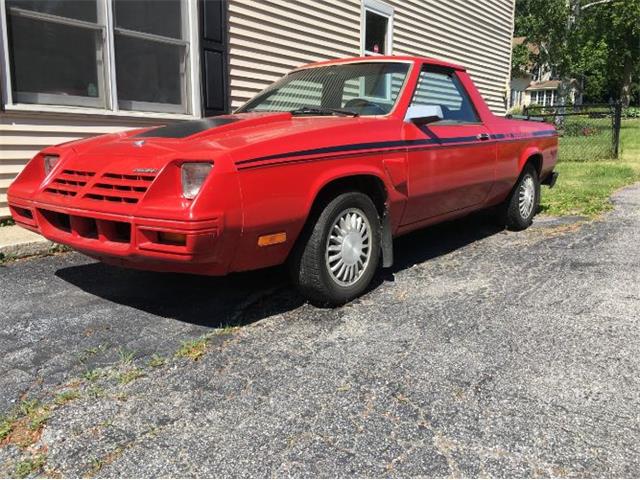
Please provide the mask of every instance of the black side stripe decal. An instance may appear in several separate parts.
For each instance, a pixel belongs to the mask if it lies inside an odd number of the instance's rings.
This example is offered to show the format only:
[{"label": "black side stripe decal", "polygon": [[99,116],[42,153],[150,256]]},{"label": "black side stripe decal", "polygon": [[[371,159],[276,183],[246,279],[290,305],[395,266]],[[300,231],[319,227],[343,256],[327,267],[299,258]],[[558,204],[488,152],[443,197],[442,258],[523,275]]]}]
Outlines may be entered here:
[{"label": "black side stripe decal", "polygon": [[[381,142],[376,142],[342,145],[275,154],[238,161],[236,165],[245,168],[247,164],[280,159],[296,157],[304,157],[334,153],[347,153],[353,151],[366,150],[395,149],[407,147],[435,145],[482,143],[486,143],[486,141],[481,141],[475,136],[466,136],[464,137],[436,138],[409,140],[401,140]],[[517,140],[536,137],[538,138],[557,135],[555,130],[536,131],[532,134],[494,134],[490,135],[490,140]]]}]

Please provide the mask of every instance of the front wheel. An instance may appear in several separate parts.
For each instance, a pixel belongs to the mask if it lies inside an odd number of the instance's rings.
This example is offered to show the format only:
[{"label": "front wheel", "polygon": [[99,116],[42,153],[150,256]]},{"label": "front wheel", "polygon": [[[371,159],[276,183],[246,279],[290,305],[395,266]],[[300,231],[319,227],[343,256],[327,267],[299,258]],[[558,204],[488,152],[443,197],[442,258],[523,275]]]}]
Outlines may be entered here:
[{"label": "front wheel", "polygon": [[338,195],[326,205],[294,252],[290,267],[292,278],[301,293],[314,303],[325,305],[341,305],[362,294],[370,283],[377,269],[380,255],[380,219],[374,204],[368,196],[359,192],[349,192]]},{"label": "front wheel", "polygon": [[509,197],[502,206],[503,211],[501,216],[508,229],[516,231],[523,230],[530,226],[538,209],[540,200],[540,183],[536,169],[531,165],[526,165],[523,171]]}]

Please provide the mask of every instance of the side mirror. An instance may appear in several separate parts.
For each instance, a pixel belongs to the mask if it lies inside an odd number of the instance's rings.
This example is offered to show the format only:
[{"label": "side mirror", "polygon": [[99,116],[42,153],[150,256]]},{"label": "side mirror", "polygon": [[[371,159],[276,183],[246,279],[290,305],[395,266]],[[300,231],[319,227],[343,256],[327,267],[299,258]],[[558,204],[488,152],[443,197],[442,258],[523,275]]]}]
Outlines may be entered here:
[{"label": "side mirror", "polygon": [[444,119],[442,109],[439,105],[417,105],[408,107],[405,117],[405,121],[412,122],[417,125],[424,125]]}]

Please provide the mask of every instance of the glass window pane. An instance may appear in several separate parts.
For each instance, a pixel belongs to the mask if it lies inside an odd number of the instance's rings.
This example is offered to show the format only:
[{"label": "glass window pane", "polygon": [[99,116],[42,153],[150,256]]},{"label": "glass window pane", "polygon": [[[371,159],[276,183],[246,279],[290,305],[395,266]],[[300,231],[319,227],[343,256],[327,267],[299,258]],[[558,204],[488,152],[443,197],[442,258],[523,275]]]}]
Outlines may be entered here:
[{"label": "glass window pane", "polygon": [[366,51],[384,55],[386,52],[386,42],[388,18],[368,10],[366,11],[365,38],[365,49]]},{"label": "glass window pane", "polygon": [[117,27],[174,38],[182,38],[182,25],[181,0],[115,0],[114,5],[115,23]]},{"label": "glass window pane", "polygon": [[393,108],[400,90],[405,80],[409,67],[407,63],[385,62],[373,62],[371,63],[349,63],[330,66],[310,68],[297,71],[287,75],[241,107],[240,111],[291,111],[305,106],[333,108],[345,108],[361,115],[380,115],[388,113]]},{"label": "glass window pane", "polygon": [[104,93],[102,89],[102,51],[99,31],[47,22],[9,15],[9,33],[13,71],[13,88],[17,102],[71,105],[104,106]]},{"label": "glass window pane", "polygon": [[423,70],[420,75],[417,87],[411,105],[436,105],[441,107],[443,114],[443,119],[458,122],[477,122],[478,118],[468,97],[455,75],[448,73]]},{"label": "glass window pane", "polygon": [[182,105],[186,105],[184,98],[184,82],[183,61],[186,47],[167,44],[130,37],[124,35],[116,34],[115,43],[117,90],[121,108],[126,109],[142,110],[149,109],[148,105],[132,105],[131,102],[143,102],[173,105],[178,107],[162,109],[159,111],[184,111]]},{"label": "glass window pane", "polygon": [[95,0],[6,0],[7,7],[13,7],[64,17],[97,23],[97,6]]},{"label": "glass window pane", "polygon": [[323,84],[319,81],[313,78],[301,78],[290,81],[280,89],[276,90],[263,101],[255,106],[254,111],[287,111],[306,106],[321,107],[322,99]]}]

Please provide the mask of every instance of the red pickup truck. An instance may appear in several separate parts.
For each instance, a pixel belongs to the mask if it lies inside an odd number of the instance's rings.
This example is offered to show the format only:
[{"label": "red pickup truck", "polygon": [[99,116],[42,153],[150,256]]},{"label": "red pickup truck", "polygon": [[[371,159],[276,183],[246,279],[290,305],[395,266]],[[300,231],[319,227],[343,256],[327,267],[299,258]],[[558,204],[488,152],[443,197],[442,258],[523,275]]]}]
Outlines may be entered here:
[{"label": "red pickup truck", "polygon": [[295,285],[313,302],[337,305],[353,299],[367,288],[381,262],[386,268],[393,263],[393,237],[487,207],[498,206],[505,226],[517,230],[527,228],[538,208],[541,184],[553,185],[556,179],[557,134],[553,126],[537,122],[505,119],[492,114],[463,67],[429,58],[379,56],[322,62],[295,69],[231,114],[86,139],[44,149],[25,168],[8,190],[8,200],[15,223],[107,263],[139,269],[218,275],[288,263]]}]

